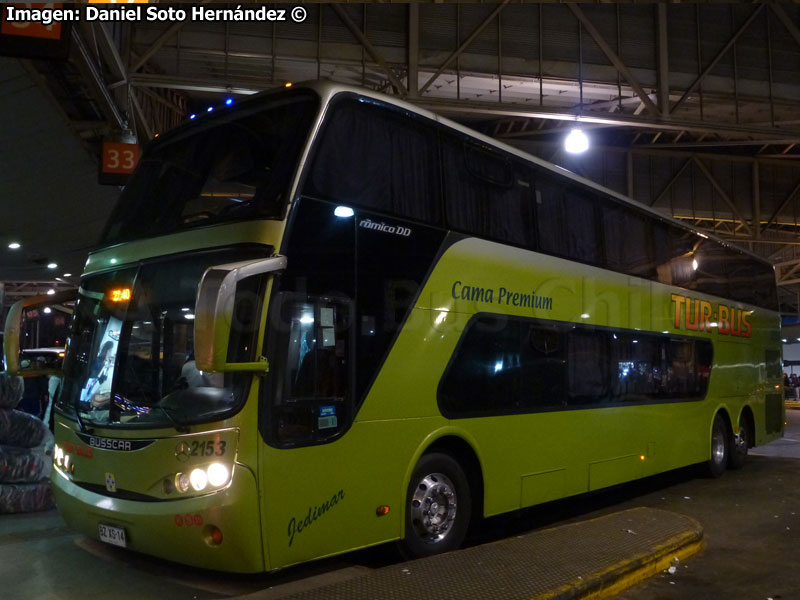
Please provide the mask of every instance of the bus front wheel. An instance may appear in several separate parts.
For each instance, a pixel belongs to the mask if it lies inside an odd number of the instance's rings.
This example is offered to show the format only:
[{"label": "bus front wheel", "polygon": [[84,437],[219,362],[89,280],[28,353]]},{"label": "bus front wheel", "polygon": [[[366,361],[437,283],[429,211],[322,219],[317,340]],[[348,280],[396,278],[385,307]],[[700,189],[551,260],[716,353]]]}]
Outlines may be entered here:
[{"label": "bus front wheel", "polygon": [[706,465],[706,470],[708,475],[713,478],[720,477],[725,471],[729,458],[729,428],[724,417],[718,413],[715,417],[712,427],[711,438],[711,456]]},{"label": "bus front wheel", "polygon": [[429,453],[421,458],[411,478],[407,492],[405,516],[405,536],[401,543],[401,550],[406,557],[422,557],[449,551],[458,548],[464,540],[469,524],[471,512],[471,501],[469,484],[463,469],[451,456],[441,453]]}]

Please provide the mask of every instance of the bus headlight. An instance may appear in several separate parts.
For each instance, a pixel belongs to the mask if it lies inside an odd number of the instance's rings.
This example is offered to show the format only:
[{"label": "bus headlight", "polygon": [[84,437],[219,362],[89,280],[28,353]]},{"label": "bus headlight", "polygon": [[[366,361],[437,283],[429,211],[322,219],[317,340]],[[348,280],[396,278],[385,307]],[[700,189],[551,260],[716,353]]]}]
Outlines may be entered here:
[{"label": "bus headlight", "polygon": [[57,466],[61,467],[64,456],[63,449],[57,445],[55,445],[54,450],[54,455],[55,461]]},{"label": "bus headlight", "polygon": [[184,493],[189,490],[190,482],[190,478],[189,474],[185,473],[178,473],[175,478],[175,487],[179,492]]},{"label": "bus headlight", "polygon": [[220,463],[212,463],[207,470],[208,483],[215,487],[220,487],[226,484],[229,476],[227,467]]},{"label": "bus headlight", "polygon": [[196,468],[191,472],[190,477],[190,482],[193,489],[197,491],[202,491],[207,486],[208,482],[208,477],[206,471],[200,468]]},{"label": "bus headlight", "polygon": [[186,493],[191,489],[197,492],[203,491],[209,488],[222,488],[229,483],[231,475],[231,469],[223,463],[212,463],[205,467],[200,467],[194,468],[190,473],[176,473],[173,480],[166,480],[169,486],[164,488],[166,493],[168,494],[175,490],[180,493]]}]

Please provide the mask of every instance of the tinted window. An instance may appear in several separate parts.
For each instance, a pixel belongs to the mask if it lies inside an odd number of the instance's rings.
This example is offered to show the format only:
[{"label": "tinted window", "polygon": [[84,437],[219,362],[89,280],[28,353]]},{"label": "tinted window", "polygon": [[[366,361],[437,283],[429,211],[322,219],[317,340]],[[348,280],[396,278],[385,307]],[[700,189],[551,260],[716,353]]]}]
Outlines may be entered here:
[{"label": "tinted window", "polygon": [[686,287],[706,293],[724,297],[728,297],[731,290],[728,279],[729,268],[733,266],[731,253],[728,248],[710,240],[703,239],[696,246],[692,255],[693,261],[694,277]]},{"label": "tinted window", "polygon": [[651,221],[643,214],[631,208],[609,200],[605,200],[602,205],[601,213],[604,238],[605,262],[607,267],[614,270],[652,279],[656,272],[653,253]]},{"label": "tinted window", "polygon": [[575,407],[592,407],[660,401],[699,400],[706,395],[712,361],[710,341],[630,331],[490,315],[477,315],[469,324],[439,386],[439,401],[442,412],[449,417],[512,413]]},{"label": "tinted window", "polygon": [[446,136],[443,142],[443,174],[446,211],[448,225],[455,229],[488,238],[524,246],[532,247],[534,242],[533,213],[530,200],[531,188],[528,168],[505,155],[456,136]]},{"label": "tinted window", "polygon": [[552,327],[538,327],[520,319],[509,319],[502,316],[481,315],[472,321],[440,385],[439,400],[444,413],[464,414],[522,412],[541,408],[562,406],[566,401],[565,390],[566,379],[565,362],[566,348],[563,333]]},{"label": "tinted window", "polygon": [[577,188],[567,187],[553,179],[540,175],[536,180],[536,220],[540,249],[545,252],[588,263],[602,263],[601,246],[598,236],[597,217],[595,210],[596,200],[587,193]]},{"label": "tinted window", "polygon": [[728,248],[729,255],[728,264],[729,293],[738,300],[753,304],[770,306],[777,302],[774,272],[771,266],[754,260],[744,253],[732,248]]},{"label": "tinted window", "polygon": [[569,396],[568,401],[569,405],[592,403],[608,395],[609,374],[606,366],[608,341],[605,332],[576,329],[568,332],[567,339],[569,350],[567,361],[569,376]]},{"label": "tinted window", "polygon": [[273,306],[279,311],[280,323],[274,317],[272,323],[273,331],[274,365],[272,369],[273,387],[270,414],[272,426],[270,436],[278,445],[302,445],[321,442],[336,436],[348,427],[350,409],[352,358],[352,306],[349,302],[331,298],[281,293]]},{"label": "tinted window", "polygon": [[694,275],[692,264],[692,253],[695,241],[698,237],[695,233],[661,221],[655,221],[653,225],[653,237],[656,268],[656,277],[659,282],[669,285],[686,286],[692,279]]},{"label": "tinted window", "polygon": [[438,159],[436,137],[434,130],[421,124],[421,120],[412,119],[397,111],[379,107],[372,103],[347,98],[334,103],[322,134],[322,138],[315,155],[310,176],[306,186],[306,192],[328,200],[372,209],[381,212],[430,223],[439,223],[438,170]]},{"label": "tinted window", "polygon": [[663,283],[728,298],[777,310],[777,297],[773,267],[735,248],[721,244],[695,232],[664,222],[656,221],[652,223],[656,268],[656,279]]},{"label": "tinted window", "polygon": [[117,243],[122,240],[163,234],[182,229],[242,218],[282,218],[289,187],[318,102],[307,94],[295,94],[243,112],[235,110],[221,118],[212,119],[149,147],[114,209],[102,239],[103,243]]}]

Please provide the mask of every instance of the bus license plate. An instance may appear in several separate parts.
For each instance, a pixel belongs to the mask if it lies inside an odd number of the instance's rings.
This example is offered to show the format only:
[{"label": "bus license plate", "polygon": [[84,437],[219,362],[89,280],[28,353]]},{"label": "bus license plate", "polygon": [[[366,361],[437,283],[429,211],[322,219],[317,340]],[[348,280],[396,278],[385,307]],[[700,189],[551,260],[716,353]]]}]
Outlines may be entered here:
[{"label": "bus license plate", "polygon": [[126,547],[126,537],[124,529],[102,524],[99,524],[98,527],[100,540],[108,543],[122,547]]}]

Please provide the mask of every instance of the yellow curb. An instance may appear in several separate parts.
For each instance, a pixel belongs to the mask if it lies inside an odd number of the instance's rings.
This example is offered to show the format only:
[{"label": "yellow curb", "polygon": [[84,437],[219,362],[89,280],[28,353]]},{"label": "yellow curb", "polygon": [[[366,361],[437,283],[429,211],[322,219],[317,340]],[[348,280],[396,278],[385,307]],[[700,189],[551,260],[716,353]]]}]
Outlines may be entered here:
[{"label": "yellow curb", "polygon": [[684,532],[671,538],[657,548],[649,555],[641,555],[624,559],[602,571],[564,585],[556,589],[534,596],[530,600],[551,600],[561,597],[576,600],[601,600],[615,595],[669,568],[674,558],[685,560],[705,547],[704,541],[692,533]]},{"label": "yellow curb", "polygon": [[613,583],[601,589],[579,597],[582,600],[600,600],[614,596],[627,589],[636,585],[669,568],[675,556],[682,561],[703,549],[706,543],[702,540],[698,540],[676,551],[671,552],[652,561],[620,577]]}]

